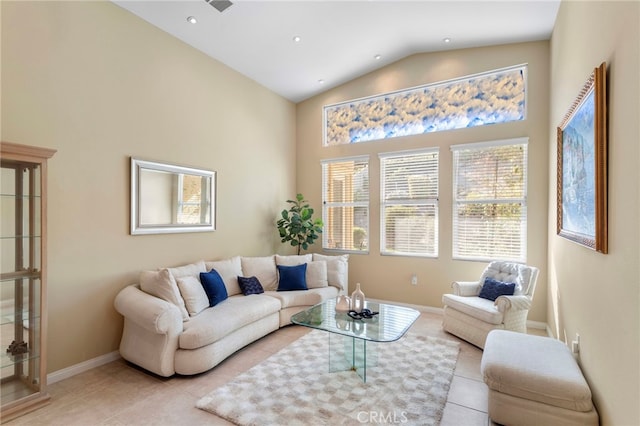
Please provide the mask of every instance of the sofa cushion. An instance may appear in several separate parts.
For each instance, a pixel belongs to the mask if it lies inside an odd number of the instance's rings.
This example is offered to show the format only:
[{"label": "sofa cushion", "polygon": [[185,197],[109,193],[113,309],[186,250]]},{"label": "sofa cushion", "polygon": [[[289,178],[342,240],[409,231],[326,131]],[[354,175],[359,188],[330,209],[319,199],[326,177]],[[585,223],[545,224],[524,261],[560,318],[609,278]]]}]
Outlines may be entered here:
[{"label": "sofa cushion", "polygon": [[308,291],[318,293],[321,297],[322,302],[331,298],[335,298],[339,295],[339,291],[336,287],[332,286],[326,286],[328,287],[317,288],[308,290]]},{"label": "sofa cushion", "polygon": [[207,296],[209,301],[209,306],[212,307],[227,299],[228,295],[222,278],[216,270],[213,269],[209,272],[200,273],[200,280]]},{"label": "sofa cushion", "polygon": [[145,292],[173,304],[179,308],[184,322],[189,320],[189,315],[177,284],[173,276],[167,268],[164,268],[156,271],[142,271],[139,278],[140,284],[140,288]]},{"label": "sofa cushion", "polygon": [[327,287],[328,285],[327,266],[327,262],[321,261],[314,261],[307,263],[306,277],[307,289]]},{"label": "sofa cushion", "polygon": [[278,283],[278,281],[275,260],[275,256],[268,256],[264,257],[241,257],[242,273],[241,275],[246,277],[255,276],[260,282],[265,290],[276,290]]},{"label": "sofa cushion", "polygon": [[242,294],[240,289],[237,277],[243,275],[240,257],[236,256],[228,259],[213,261],[209,261],[205,262],[206,270],[209,271],[214,268],[219,273],[223,280],[228,294],[229,296],[238,294]]},{"label": "sofa cushion", "polygon": [[190,316],[194,316],[198,314],[209,306],[209,300],[201,282],[196,278],[192,276],[186,276],[181,278],[177,279],[177,284],[185,303],[186,308]]},{"label": "sofa cushion", "polygon": [[208,308],[185,324],[183,333],[179,337],[179,347],[183,349],[197,349],[217,341],[244,326],[250,324],[271,314],[279,312],[281,304],[278,299],[261,294],[247,296],[235,295],[228,298],[214,307]]},{"label": "sofa cushion", "polygon": [[519,295],[528,294],[528,289],[531,279],[531,268],[522,264],[512,263],[508,263],[496,261],[489,264],[482,275],[479,282],[484,284],[485,278],[489,277],[502,282],[515,283],[516,287],[514,291],[514,295]]},{"label": "sofa cushion", "polygon": [[492,301],[475,296],[471,296],[467,297],[450,294],[445,294],[442,299],[444,304],[456,310],[488,323],[497,325],[502,323],[503,319],[503,314],[497,308]]},{"label": "sofa cushion", "polygon": [[493,301],[494,301],[500,296],[504,295],[509,296],[513,295],[515,290],[516,284],[514,283],[506,283],[487,277],[484,282],[480,291],[478,297]]},{"label": "sofa cushion", "polygon": [[314,253],[313,258],[314,261],[323,261],[327,262],[327,271],[328,285],[336,287],[340,290],[346,291],[348,287],[348,261],[349,255],[347,254],[332,256],[325,255]]},{"label": "sofa cushion", "polygon": [[326,290],[324,289],[305,290],[283,291],[285,292],[277,291],[266,291],[265,295],[273,297],[279,300],[283,309],[296,306],[312,306],[323,301],[322,293],[317,290]]},{"label": "sofa cushion", "polygon": [[293,266],[311,262],[312,260],[312,254],[300,255],[296,255],[282,256],[276,254],[275,259],[276,265]]},{"label": "sofa cushion", "polygon": [[197,278],[201,272],[206,272],[207,270],[204,261],[199,261],[194,263],[178,267],[168,268],[168,269],[172,276],[176,279],[186,276],[193,276]]},{"label": "sofa cushion", "polygon": [[264,289],[259,281],[255,276],[249,277],[244,277],[238,276],[237,279],[243,295],[247,296],[253,294],[260,294],[264,293]]},{"label": "sofa cushion", "polygon": [[306,275],[307,263],[294,266],[277,265],[278,273],[278,286],[277,291],[307,290]]}]

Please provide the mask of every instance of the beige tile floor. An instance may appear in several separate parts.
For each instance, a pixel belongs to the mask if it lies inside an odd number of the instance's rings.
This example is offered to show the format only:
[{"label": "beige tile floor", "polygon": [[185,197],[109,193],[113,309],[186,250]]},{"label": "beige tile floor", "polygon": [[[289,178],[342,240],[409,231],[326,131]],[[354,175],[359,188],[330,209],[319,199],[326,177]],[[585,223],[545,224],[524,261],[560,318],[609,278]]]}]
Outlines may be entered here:
[{"label": "beige tile floor", "polygon": [[[195,403],[201,397],[245,371],[305,334],[310,330],[297,326],[287,326],[259,340],[239,351],[210,371],[196,376],[163,378],[150,374],[122,360],[118,360],[50,385],[51,403],[45,407],[9,422],[12,426],[23,425],[33,426],[42,425],[161,425],[228,425],[232,423],[195,408]],[[423,313],[410,330],[427,335],[460,341],[461,349],[441,425],[457,426],[492,425],[487,415],[487,388],[480,376],[481,350],[442,331],[441,326],[441,315],[434,313]],[[542,334],[542,330],[530,330],[536,334]]]}]

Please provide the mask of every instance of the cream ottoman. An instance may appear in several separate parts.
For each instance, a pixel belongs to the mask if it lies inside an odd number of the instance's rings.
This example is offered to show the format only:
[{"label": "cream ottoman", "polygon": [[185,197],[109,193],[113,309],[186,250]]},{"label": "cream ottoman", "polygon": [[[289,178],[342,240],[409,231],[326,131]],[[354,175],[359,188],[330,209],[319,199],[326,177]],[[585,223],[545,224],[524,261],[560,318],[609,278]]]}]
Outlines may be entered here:
[{"label": "cream ottoman", "polygon": [[577,363],[566,345],[555,339],[501,330],[493,330],[488,335],[481,362],[481,372],[485,383],[489,386],[488,403],[488,414],[492,421],[504,425],[593,425],[598,426],[598,415],[592,403],[591,391]]}]

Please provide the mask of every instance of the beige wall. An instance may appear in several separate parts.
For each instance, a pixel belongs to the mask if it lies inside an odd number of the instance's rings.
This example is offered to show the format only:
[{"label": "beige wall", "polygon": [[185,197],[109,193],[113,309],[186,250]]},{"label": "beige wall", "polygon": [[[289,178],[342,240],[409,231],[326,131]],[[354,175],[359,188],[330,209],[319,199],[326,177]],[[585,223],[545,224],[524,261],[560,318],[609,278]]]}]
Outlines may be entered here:
[{"label": "beige wall", "polygon": [[[49,236],[49,373],[117,350],[122,328],[122,318],[113,308],[114,297],[122,287],[136,281],[140,270],[238,254],[263,255],[281,249],[274,223],[285,200],[295,194],[295,105],[109,2],[2,2],[2,140],[58,149],[50,163]],[[217,232],[143,236],[129,236],[129,155],[211,169],[218,171]]]},{"label": "beige wall", "polygon": [[[547,319],[551,328],[561,340],[571,341],[578,332],[581,346],[580,363],[591,386],[603,425],[640,425],[640,272],[639,183],[640,87],[640,2],[562,2],[551,42],[551,75],[549,187],[549,298]],[[609,152],[609,254],[603,255],[556,236],[553,224],[556,213],[555,187],[556,171],[556,128],[579,92],[592,70],[602,62],[608,62]]]},{"label": "beige wall", "polygon": [[[369,297],[414,304],[441,307],[442,294],[450,291],[450,283],[454,280],[472,280],[478,278],[486,262],[452,261],[452,208],[452,162],[450,145],[529,136],[528,229],[527,262],[539,267],[542,271],[529,320],[546,322],[546,288],[548,184],[548,159],[549,45],[547,41],[536,42],[414,55],[303,102],[297,105],[297,188],[319,209],[321,205],[321,170],[320,163],[321,159],[358,155],[370,155],[370,251],[369,255],[353,254],[350,259],[350,282],[352,291],[356,282],[361,282],[364,293]],[[371,142],[322,148],[322,107],[326,105],[500,68],[528,62],[528,118],[521,122],[479,127]],[[379,171],[378,152],[412,149],[420,147],[440,147],[440,247],[438,259],[380,256]],[[418,286],[410,285],[411,273],[418,273]]]}]

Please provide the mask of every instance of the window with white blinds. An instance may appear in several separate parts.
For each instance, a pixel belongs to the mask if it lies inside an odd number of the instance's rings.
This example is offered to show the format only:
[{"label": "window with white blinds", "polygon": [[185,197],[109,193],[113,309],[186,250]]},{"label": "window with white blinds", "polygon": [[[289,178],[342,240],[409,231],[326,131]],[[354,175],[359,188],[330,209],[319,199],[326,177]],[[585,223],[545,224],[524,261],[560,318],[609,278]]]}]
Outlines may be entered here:
[{"label": "window with white blinds", "polygon": [[381,254],[392,255],[423,256],[436,257],[438,252],[438,148],[418,151],[379,154],[381,171]]},{"label": "window with white blinds", "polygon": [[326,160],[322,161],[323,215],[323,249],[346,251],[368,252],[369,248],[369,160],[368,156]]},{"label": "window with white blinds", "polygon": [[453,259],[488,260],[503,259],[525,262],[527,235],[526,231],[527,213],[526,197],[527,185],[527,137],[509,140],[452,146],[453,160]]}]

